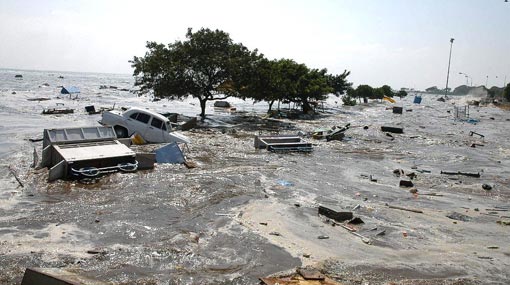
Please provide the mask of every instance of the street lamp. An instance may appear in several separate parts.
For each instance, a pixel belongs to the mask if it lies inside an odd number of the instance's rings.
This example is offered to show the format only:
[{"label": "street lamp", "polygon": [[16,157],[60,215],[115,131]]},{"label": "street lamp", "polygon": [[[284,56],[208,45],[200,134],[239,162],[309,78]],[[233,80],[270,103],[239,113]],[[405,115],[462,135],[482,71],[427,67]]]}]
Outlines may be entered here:
[{"label": "street lamp", "polygon": [[487,74],[486,78],[486,82],[485,86],[488,90],[488,80],[489,76]]},{"label": "street lamp", "polygon": [[462,72],[459,72],[459,74],[464,75],[466,79],[466,86],[469,86],[469,75],[466,74]]},{"label": "street lamp", "polygon": [[450,47],[449,59],[448,66],[447,76],[445,92],[445,97],[447,97],[448,91],[449,75],[451,59],[452,49],[453,44],[454,40],[454,38],[451,38],[450,41],[451,44]]}]

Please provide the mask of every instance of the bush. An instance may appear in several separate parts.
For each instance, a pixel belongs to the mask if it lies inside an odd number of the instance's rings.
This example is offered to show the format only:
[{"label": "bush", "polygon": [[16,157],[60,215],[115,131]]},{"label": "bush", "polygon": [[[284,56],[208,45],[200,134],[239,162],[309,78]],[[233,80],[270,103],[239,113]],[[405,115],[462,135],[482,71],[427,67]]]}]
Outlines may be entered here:
[{"label": "bush", "polygon": [[348,95],[346,95],[342,97],[343,105],[348,106],[355,106],[356,104],[356,100],[352,97]]}]

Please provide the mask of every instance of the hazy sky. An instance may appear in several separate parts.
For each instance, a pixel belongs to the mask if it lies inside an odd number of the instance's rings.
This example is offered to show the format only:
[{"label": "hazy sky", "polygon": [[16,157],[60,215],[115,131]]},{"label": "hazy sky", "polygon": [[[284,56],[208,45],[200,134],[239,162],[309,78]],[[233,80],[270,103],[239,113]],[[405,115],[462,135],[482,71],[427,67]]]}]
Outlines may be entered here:
[{"label": "hazy sky", "polygon": [[406,87],[425,88],[435,85],[445,88],[450,38],[454,38],[450,79],[450,86],[465,84],[466,79],[459,71],[471,76],[474,84],[485,84],[488,75],[489,86],[495,85],[502,86],[506,77],[510,82],[510,4],[502,0],[363,0],[254,1],[194,0],[166,1],[86,0],[80,1],[0,0],[0,68],[9,68],[117,73],[133,73],[128,60],[145,54],[145,41],[168,43],[184,38],[188,27],[196,28],[205,27],[227,31],[235,42],[240,42],[251,49],[256,48],[269,58],[290,58],[314,68],[326,68],[332,73],[340,73],[345,69],[352,71],[349,78],[355,85],[366,84],[377,86],[388,84],[394,88]]}]

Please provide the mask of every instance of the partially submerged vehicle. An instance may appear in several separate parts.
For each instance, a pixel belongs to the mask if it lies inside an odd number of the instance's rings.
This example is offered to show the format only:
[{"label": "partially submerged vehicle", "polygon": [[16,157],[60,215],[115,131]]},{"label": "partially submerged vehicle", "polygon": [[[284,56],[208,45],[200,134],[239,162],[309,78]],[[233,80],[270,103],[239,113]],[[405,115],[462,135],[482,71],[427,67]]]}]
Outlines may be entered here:
[{"label": "partially submerged vehicle", "polygon": [[173,129],[172,125],[169,119],[157,113],[144,109],[132,107],[124,112],[116,111],[107,111],[102,113],[102,119],[98,122],[104,126],[112,126],[118,138],[126,138],[136,134],[142,136],[145,141],[151,143],[169,143],[173,142],[182,143],[190,143],[189,138],[179,133],[172,131]]},{"label": "partially submerged vehicle", "polygon": [[119,171],[126,172],[132,172],[138,170],[138,163],[136,159],[136,153],[132,151],[129,147],[118,140],[113,127],[87,127],[83,128],[45,129],[43,137],[43,148],[41,166],[49,168],[48,180],[51,181],[58,179],[69,178],[91,178],[96,177],[102,174]]}]

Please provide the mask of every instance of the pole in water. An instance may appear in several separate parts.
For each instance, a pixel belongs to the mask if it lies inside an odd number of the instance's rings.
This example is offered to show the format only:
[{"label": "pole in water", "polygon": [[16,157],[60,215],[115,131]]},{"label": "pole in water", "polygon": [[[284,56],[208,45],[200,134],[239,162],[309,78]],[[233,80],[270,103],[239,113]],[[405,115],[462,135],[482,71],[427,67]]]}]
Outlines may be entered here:
[{"label": "pole in water", "polygon": [[451,44],[450,47],[449,60],[448,65],[447,78],[445,92],[445,97],[447,98],[448,91],[449,75],[450,69],[451,57],[452,51],[452,47],[454,40],[454,38],[451,38],[450,41]]}]

